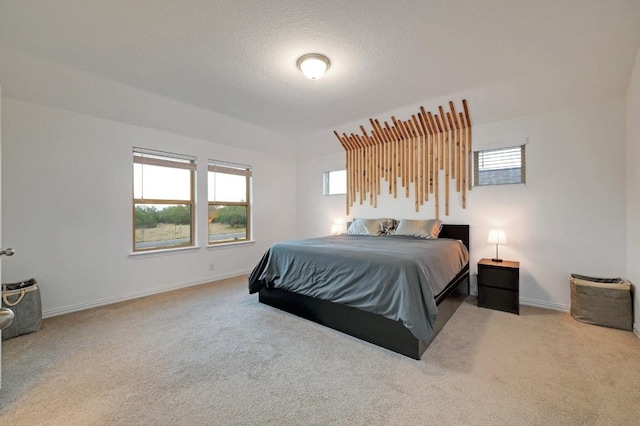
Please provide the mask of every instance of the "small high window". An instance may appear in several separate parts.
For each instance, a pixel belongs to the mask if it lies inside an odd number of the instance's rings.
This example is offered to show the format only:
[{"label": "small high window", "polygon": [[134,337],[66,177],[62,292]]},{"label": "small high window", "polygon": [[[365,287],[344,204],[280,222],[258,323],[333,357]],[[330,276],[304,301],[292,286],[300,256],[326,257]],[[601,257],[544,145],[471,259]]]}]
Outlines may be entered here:
[{"label": "small high window", "polygon": [[475,186],[510,184],[515,184],[526,183],[526,174],[525,145],[520,146],[478,151],[474,151],[474,176]]},{"label": "small high window", "polygon": [[336,171],[332,171],[324,172],[323,176],[324,186],[324,195],[339,195],[346,194],[347,184],[347,177],[346,170],[338,170]]}]

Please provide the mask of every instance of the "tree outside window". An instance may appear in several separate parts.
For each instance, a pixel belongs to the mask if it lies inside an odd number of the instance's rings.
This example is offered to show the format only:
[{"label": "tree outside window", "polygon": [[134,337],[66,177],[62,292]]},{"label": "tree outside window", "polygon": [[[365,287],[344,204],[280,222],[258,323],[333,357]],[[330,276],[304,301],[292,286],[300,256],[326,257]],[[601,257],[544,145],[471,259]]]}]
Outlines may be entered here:
[{"label": "tree outside window", "polygon": [[249,166],[210,160],[208,168],[208,192],[209,206],[208,229],[208,240],[210,245],[251,240],[251,216],[250,212],[251,184],[252,172]]}]

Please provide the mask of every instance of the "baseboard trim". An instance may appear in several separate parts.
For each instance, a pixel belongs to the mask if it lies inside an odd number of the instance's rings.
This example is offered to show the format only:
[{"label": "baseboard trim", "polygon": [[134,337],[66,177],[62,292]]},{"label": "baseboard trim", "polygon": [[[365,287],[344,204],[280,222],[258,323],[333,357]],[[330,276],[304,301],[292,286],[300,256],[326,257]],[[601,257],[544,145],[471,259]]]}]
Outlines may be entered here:
[{"label": "baseboard trim", "polygon": [[[179,289],[223,280],[249,274],[252,270],[243,270],[229,273],[171,285],[162,287],[128,294],[109,298],[101,299],[91,302],[43,311],[43,318],[48,318],[65,314],[125,301]],[[565,312],[570,312],[570,306],[568,305],[543,301],[520,297],[520,304],[531,306]],[[633,331],[640,339],[640,326],[634,323]]]},{"label": "baseboard trim", "polygon": [[[566,305],[557,303],[554,303],[525,298],[520,298],[520,304],[531,306],[560,311],[568,313],[570,312],[570,305]],[[633,324],[633,331],[638,338],[640,338],[640,324]]]},{"label": "baseboard trim", "polygon": [[536,299],[522,298],[519,299],[521,304],[531,306],[543,308],[553,310],[565,312],[570,312],[570,305],[537,300]]},{"label": "baseboard trim", "polygon": [[98,300],[90,302],[58,308],[43,311],[43,318],[48,318],[88,309],[112,304],[125,301],[162,293],[188,287],[214,282],[220,281],[249,274],[252,270],[244,270],[199,279],[156,288]]}]

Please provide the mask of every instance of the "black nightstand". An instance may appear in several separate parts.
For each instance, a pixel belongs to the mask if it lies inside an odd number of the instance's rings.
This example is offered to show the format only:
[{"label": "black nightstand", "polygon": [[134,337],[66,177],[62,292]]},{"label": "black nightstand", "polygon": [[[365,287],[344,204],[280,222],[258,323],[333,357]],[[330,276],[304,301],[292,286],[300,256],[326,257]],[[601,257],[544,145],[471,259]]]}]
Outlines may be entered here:
[{"label": "black nightstand", "polygon": [[496,262],[489,259],[483,258],[478,263],[477,288],[478,286],[478,306],[512,313],[519,314],[519,262],[509,261]]}]

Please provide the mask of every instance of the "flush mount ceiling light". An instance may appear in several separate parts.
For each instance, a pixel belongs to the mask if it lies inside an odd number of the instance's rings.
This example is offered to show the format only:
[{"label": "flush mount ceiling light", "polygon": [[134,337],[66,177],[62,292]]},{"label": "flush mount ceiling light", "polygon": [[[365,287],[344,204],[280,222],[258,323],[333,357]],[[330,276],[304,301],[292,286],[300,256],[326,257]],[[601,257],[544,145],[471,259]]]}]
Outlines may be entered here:
[{"label": "flush mount ceiling light", "polygon": [[325,56],[320,54],[315,53],[312,53],[301,56],[297,61],[297,66],[308,79],[315,80],[321,78],[328,69],[330,65],[329,59]]}]

